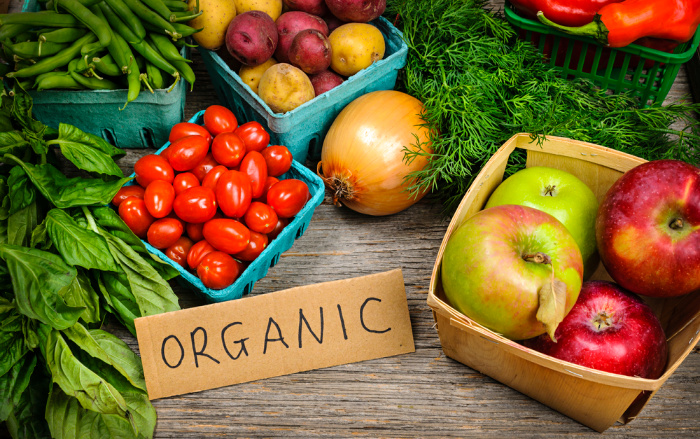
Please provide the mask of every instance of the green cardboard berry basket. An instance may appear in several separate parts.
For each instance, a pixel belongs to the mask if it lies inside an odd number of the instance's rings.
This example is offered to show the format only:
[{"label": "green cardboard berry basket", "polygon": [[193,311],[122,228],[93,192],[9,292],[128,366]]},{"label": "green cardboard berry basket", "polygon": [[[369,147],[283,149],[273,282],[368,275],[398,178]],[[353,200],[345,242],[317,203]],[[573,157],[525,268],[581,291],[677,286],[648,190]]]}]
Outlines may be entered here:
[{"label": "green cardboard berry basket", "polygon": [[546,57],[549,65],[561,71],[564,76],[571,78],[585,78],[601,88],[616,93],[629,93],[637,99],[642,107],[663,103],[676,77],[681,65],[690,60],[698,48],[700,41],[700,29],[696,31],[692,39],[675,47],[671,53],[636,44],[618,48],[609,48],[603,46],[591,38],[566,34],[539,22],[518,15],[512,5],[506,0],[504,11],[506,20],[516,29],[520,38],[533,43]]},{"label": "green cardboard berry basket", "polygon": [[255,120],[269,128],[271,143],[288,146],[296,161],[304,163],[306,158],[319,159],[324,137],[335,118],[345,106],[358,97],[372,91],[393,89],[397,79],[398,71],[405,66],[408,48],[403,39],[403,34],[386,19],[381,17],[369,23],[380,29],[385,41],[385,54],[383,59],[376,62],[345,80],[342,84],[286,113],[274,113],[267,104],[254,93],[216,52],[203,49],[199,50],[220,102],[238,115],[244,115],[247,120]]},{"label": "green cardboard berry basket", "polygon": [[[158,148],[167,140],[171,127],[185,118],[184,112],[186,92],[186,82],[181,79],[170,92],[165,89],[155,90],[153,94],[149,91],[141,91],[137,99],[121,109],[127,101],[127,89],[107,90],[44,90],[40,91],[30,90],[29,93],[33,100],[33,115],[47,126],[58,128],[59,123],[67,123],[87,132],[100,136],[110,143],[120,148]],[[21,12],[40,11],[40,4],[35,0],[25,0]],[[183,49],[183,56],[187,52]]]}]

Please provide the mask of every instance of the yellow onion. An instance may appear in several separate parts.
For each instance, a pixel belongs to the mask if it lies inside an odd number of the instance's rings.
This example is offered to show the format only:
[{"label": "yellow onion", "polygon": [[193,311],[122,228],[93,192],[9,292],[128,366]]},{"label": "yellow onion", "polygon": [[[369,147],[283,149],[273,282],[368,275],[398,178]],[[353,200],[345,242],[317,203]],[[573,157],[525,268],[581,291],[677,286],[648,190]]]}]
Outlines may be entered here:
[{"label": "yellow onion", "polygon": [[427,192],[413,193],[407,189],[414,180],[405,178],[410,173],[425,168],[429,159],[424,155],[417,155],[408,163],[404,160],[407,150],[417,151],[420,147],[424,153],[431,153],[429,141],[429,131],[424,125],[424,120],[420,117],[424,107],[419,100],[405,93],[390,90],[371,92],[356,99],[343,109],[332,124],[325,138],[322,150],[321,160],[318,164],[317,172],[331,193],[335,204],[340,203],[360,213],[379,216],[400,212],[420,200]]}]

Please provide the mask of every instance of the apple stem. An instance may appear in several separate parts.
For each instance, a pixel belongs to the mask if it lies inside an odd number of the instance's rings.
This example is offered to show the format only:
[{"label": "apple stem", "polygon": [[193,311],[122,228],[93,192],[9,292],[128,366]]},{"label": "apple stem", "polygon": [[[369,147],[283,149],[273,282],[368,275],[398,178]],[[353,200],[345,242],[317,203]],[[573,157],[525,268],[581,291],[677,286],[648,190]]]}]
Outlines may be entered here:
[{"label": "apple stem", "polygon": [[679,230],[683,228],[684,224],[683,220],[680,218],[675,218],[669,223],[669,227],[674,230]]},{"label": "apple stem", "polygon": [[605,311],[603,311],[598,314],[597,314],[593,320],[593,324],[596,326],[597,330],[599,330],[604,327],[605,328],[609,327],[612,325],[611,318]]},{"label": "apple stem", "polygon": [[529,262],[533,262],[535,263],[551,265],[552,263],[551,257],[542,252],[537,252],[533,254],[526,254],[522,256],[525,261]]},{"label": "apple stem", "polygon": [[556,185],[550,185],[545,188],[545,196],[554,196],[554,191],[556,187]]}]

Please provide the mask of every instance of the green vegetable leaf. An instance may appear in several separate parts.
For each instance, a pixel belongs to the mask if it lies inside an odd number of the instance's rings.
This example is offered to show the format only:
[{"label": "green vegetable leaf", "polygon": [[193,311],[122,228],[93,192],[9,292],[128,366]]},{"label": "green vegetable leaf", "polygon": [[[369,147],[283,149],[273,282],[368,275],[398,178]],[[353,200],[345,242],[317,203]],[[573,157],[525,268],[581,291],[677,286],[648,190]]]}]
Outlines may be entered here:
[{"label": "green vegetable leaf", "polygon": [[89,269],[97,269],[103,271],[117,271],[117,266],[104,239],[98,234],[91,230],[79,226],[74,219],[61,209],[52,209],[47,214],[45,221],[47,232],[56,248],[66,262],[71,265],[83,267]]},{"label": "green vegetable leaf", "polygon": [[90,172],[120,177],[123,177],[123,173],[114,161],[113,156],[124,153],[96,136],[92,136],[70,125],[61,123],[59,126],[59,134],[57,139],[49,142],[50,145],[57,144],[60,148],[63,155],[80,169]]},{"label": "green vegetable leaf", "polygon": [[1,244],[0,249],[0,258],[5,260],[10,274],[19,312],[30,318],[38,320],[57,329],[62,329],[72,326],[77,320],[84,309],[83,307],[72,307],[66,304],[61,295],[63,289],[70,285],[77,274],[75,269],[66,265],[59,256],[40,250],[6,244]]},{"label": "green vegetable leaf", "polygon": [[115,336],[99,329],[92,330],[88,330],[79,323],[62,331],[64,335],[89,355],[104,362],[112,367],[128,380],[131,385],[146,392],[146,386],[140,359],[122,340]]},{"label": "green vegetable leaf", "polygon": [[31,184],[26,174],[21,167],[15,166],[10,170],[10,174],[7,182],[9,193],[10,206],[9,213],[10,215],[30,205],[35,200],[36,194],[34,187]]},{"label": "green vegetable leaf", "polygon": [[70,285],[62,291],[66,304],[72,307],[84,307],[84,311],[79,318],[88,323],[97,323],[101,321],[101,310],[99,300],[99,296],[94,289],[86,272],[78,268],[76,277]]},{"label": "green vegetable leaf", "polygon": [[6,423],[8,430],[13,438],[48,438],[50,435],[47,424],[44,420],[44,413],[46,406],[47,397],[49,392],[49,380],[45,372],[45,367],[34,367],[29,384],[19,398],[9,415]]},{"label": "green vegetable leaf", "polygon": [[131,179],[126,178],[107,180],[96,178],[89,178],[77,177],[69,178],[51,164],[34,165],[17,160],[18,164],[22,167],[39,191],[56,207],[63,209],[78,206],[105,205],[109,203],[122,185]]},{"label": "green vegetable leaf", "polygon": [[553,272],[551,278],[542,286],[538,292],[538,299],[539,305],[536,315],[536,319],[545,325],[546,331],[553,341],[556,342],[555,333],[558,326],[566,315],[567,287],[565,283],[555,278]]},{"label": "green vegetable leaf", "polygon": [[0,358],[0,376],[7,374],[28,351],[28,349],[24,341],[22,329],[22,317],[16,309],[7,299],[1,298],[0,302],[7,311],[0,314],[3,320],[0,326],[0,351],[4,353]]},{"label": "green vegetable leaf", "polygon": [[11,369],[0,377],[0,422],[6,421],[17,405],[19,405],[22,395],[28,387],[30,379],[36,365],[37,359],[35,355],[27,355],[13,365]]},{"label": "green vegetable leaf", "polygon": [[10,214],[10,206],[9,189],[7,181],[4,176],[0,176],[0,221],[7,220]]},{"label": "green vegetable leaf", "polygon": [[118,273],[102,272],[98,280],[98,287],[107,304],[109,311],[116,315],[120,322],[134,335],[136,334],[134,323],[134,319],[140,317],[140,310],[135,298],[130,289],[128,280],[124,271]]},{"label": "green vegetable leaf", "polygon": [[38,215],[36,202],[32,202],[31,204],[10,215],[7,221],[7,243],[22,246],[26,246],[30,244],[33,230],[37,225]]},{"label": "green vegetable leaf", "polygon": [[0,132],[0,155],[9,154],[17,155],[21,155],[21,152],[26,148],[30,146],[30,143],[25,139],[20,131],[9,131],[5,132]]},{"label": "green vegetable leaf", "polygon": [[124,398],[114,387],[84,365],[74,356],[65,340],[60,332],[46,325],[39,326],[40,346],[53,380],[67,394],[75,397],[85,409],[104,414],[112,414],[127,418],[127,407]]}]

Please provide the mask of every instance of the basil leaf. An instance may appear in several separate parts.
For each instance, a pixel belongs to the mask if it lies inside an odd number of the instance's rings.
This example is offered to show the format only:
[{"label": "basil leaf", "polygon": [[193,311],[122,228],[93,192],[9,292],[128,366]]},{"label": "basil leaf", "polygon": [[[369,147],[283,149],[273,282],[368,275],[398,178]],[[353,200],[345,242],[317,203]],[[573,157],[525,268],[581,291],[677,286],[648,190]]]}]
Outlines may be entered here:
[{"label": "basil leaf", "polygon": [[15,92],[12,103],[12,107],[11,113],[15,120],[23,129],[27,133],[31,133],[36,139],[42,139],[46,128],[44,124],[33,118],[32,113],[32,99],[27,92],[15,89]]},{"label": "basil leaf", "polygon": [[123,173],[112,157],[112,154],[117,154],[115,148],[103,141],[98,143],[95,139],[96,136],[91,137],[82,131],[70,125],[61,123],[59,126],[59,134],[57,139],[49,142],[49,145],[58,144],[64,157],[70,161],[79,169],[92,172],[120,177],[123,177]]},{"label": "basil leaf", "polygon": [[9,187],[6,179],[2,176],[0,176],[0,220],[6,220],[9,216],[10,206]]},{"label": "basil leaf", "polygon": [[[0,349],[3,354],[0,358],[0,377],[12,369],[29,350],[24,341],[22,329],[22,317],[14,307],[10,311],[2,314],[3,321],[0,325]],[[2,300],[6,303],[8,301]]]},{"label": "basil leaf", "polygon": [[149,252],[142,240],[133,233],[119,216],[113,209],[106,207],[95,208],[93,214],[98,224],[114,236],[128,244],[132,249],[142,255],[147,262],[154,268],[163,279],[168,280],[173,278],[179,275],[179,271],[155,255]]},{"label": "basil leaf", "polygon": [[0,422],[6,421],[16,406],[19,405],[21,397],[29,385],[30,379],[36,365],[37,359],[35,355],[27,355],[17,362],[14,365],[8,372],[0,376]]},{"label": "basil leaf", "polygon": [[44,415],[49,388],[49,379],[46,374],[44,367],[35,367],[29,381],[29,384],[19,398],[8,417],[6,424],[10,433],[13,438],[46,438],[50,437],[47,424],[44,420]]},{"label": "basil leaf", "polygon": [[130,289],[139,307],[141,317],[180,309],[177,297],[166,280],[159,276],[155,269],[149,264],[135,251],[123,241],[105,232],[103,234],[109,246],[110,251],[115,260],[120,266],[126,275]]},{"label": "basil leaf", "polygon": [[61,295],[62,290],[68,286],[77,275],[75,268],[67,266],[59,256],[45,251],[6,244],[2,244],[0,248],[0,258],[4,259],[7,264],[16,298],[17,307],[20,313],[58,329],[62,329],[72,326],[77,320],[84,309],[83,307],[72,307],[67,305]]},{"label": "basil leaf", "polygon": [[9,214],[12,214],[28,206],[35,200],[36,194],[34,187],[31,184],[26,174],[21,167],[15,166],[10,170],[10,174],[7,183],[9,192],[10,206]]},{"label": "basil leaf", "polygon": [[46,228],[46,217],[43,221],[34,228],[31,234],[29,247],[34,248],[38,248],[42,250],[48,250],[52,248],[52,243],[48,235]]},{"label": "basil leaf", "polygon": [[51,164],[32,165],[28,163],[20,162],[19,165],[23,168],[38,190],[56,207],[64,209],[77,206],[90,205],[107,205],[124,183],[128,182],[131,178],[123,178],[115,180],[105,180],[97,178],[89,178],[77,177],[69,178]]},{"label": "basil leaf", "polygon": [[129,288],[129,284],[125,272],[121,271],[118,273],[102,272],[98,280],[98,287],[104,298],[111,313],[115,314],[121,323],[129,330],[132,335],[136,334],[134,323],[134,319],[140,317],[140,311],[133,294]]},{"label": "basil leaf", "polygon": [[32,202],[30,205],[10,215],[7,221],[7,243],[20,246],[26,246],[30,244],[33,230],[37,225],[38,217],[36,202]]},{"label": "basil leaf", "polygon": [[127,416],[127,407],[123,397],[114,387],[84,365],[74,356],[65,340],[60,332],[46,325],[39,326],[40,346],[53,380],[66,394],[75,395],[83,408],[105,414],[114,414],[123,417]]},{"label": "basil leaf", "polygon": [[30,146],[30,144],[24,137],[21,132],[16,130],[14,131],[0,132],[0,156],[6,154],[21,155],[23,150]]},{"label": "basil leaf", "polygon": [[74,307],[84,307],[84,311],[79,317],[87,323],[97,323],[101,321],[100,316],[101,312],[99,297],[95,291],[86,272],[79,269],[76,277],[70,285],[62,291],[64,299],[67,305]]},{"label": "basil leaf", "polygon": [[101,152],[111,157],[118,158],[126,155],[126,151],[112,145],[99,136],[81,130],[68,124],[60,123],[58,131],[58,139],[66,139],[81,143],[91,148]]},{"label": "basil leaf", "polygon": [[[128,380],[129,384],[146,392],[146,386],[141,363],[139,357],[133,353],[127,344],[117,337],[99,329],[89,330],[79,323],[72,327],[63,330],[63,334],[90,356],[100,360],[113,368]],[[99,375],[105,377],[102,373],[96,371]]]},{"label": "basil leaf", "polygon": [[64,211],[60,209],[52,209],[47,214],[45,221],[46,229],[52,242],[67,264],[79,266],[89,269],[97,269],[103,271],[117,271],[117,267],[105,241],[101,236],[93,231],[80,226]]}]

